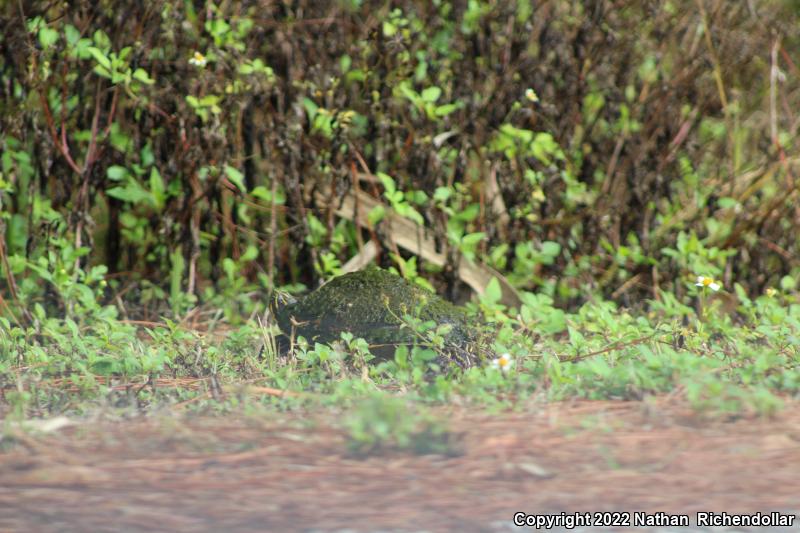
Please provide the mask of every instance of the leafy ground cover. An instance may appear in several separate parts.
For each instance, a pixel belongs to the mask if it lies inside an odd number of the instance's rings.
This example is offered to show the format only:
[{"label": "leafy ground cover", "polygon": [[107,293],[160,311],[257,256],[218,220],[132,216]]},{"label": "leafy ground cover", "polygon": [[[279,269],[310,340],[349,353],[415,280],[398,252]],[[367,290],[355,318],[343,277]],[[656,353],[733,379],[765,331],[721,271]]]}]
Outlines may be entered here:
[{"label": "leafy ground cover", "polygon": [[[470,308],[497,332],[495,352],[503,356],[465,371],[440,367],[436,362],[436,323],[408,323],[433,342],[399,350],[390,360],[373,358],[365,342],[345,333],[340,342],[310,344],[301,337],[289,352],[275,343],[279,331],[270,319],[235,327],[220,321],[144,323],[108,318],[81,325],[71,319],[43,318],[37,327],[16,328],[6,321],[0,344],[3,354],[3,413],[10,417],[49,416],[108,407],[144,412],[180,401],[196,409],[236,407],[241,400],[235,395],[221,392],[246,383],[278,391],[267,401],[282,409],[307,404],[348,403],[350,397],[383,396],[402,389],[404,397],[422,405],[461,401],[510,406],[529,398],[640,399],[661,393],[678,393],[697,409],[721,413],[757,412],[768,416],[781,408],[781,397],[796,395],[800,384],[797,349],[800,308],[788,291],[774,290],[751,301],[738,286],[739,306],[731,314],[720,297],[724,287],[715,292],[700,280],[686,290],[695,291],[700,312],[681,304],[666,292],[643,312],[633,313],[610,302],[589,302],[573,313],[556,308],[546,296],[523,292],[523,306],[510,312],[497,302],[499,295],[491,291]],[[83,316],[113,315],[107,307],[90,303]]]}]

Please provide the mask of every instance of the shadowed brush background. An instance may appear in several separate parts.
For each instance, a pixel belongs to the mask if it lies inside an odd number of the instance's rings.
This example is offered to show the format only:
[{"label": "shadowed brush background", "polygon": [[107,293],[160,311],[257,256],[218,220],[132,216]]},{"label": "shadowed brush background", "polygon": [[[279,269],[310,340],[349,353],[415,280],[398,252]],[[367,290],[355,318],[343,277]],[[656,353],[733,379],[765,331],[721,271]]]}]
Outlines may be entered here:
[{"label": "shadowed brush background", "polygon": [[[221,292],[240,294],[298,282],[311,286],[334,273],[370,239],[391,251],[391,230],[378,223],[369,232],[339,218],[314,193],[333,199],[353,190],[357,176],[386,172],[454,264],[459,254],[480,258],[505,274],[517,288],[548,293],[562,306],[577,305],[596,294],[629,305],[667,289],[683,295],[687,279],[703,272],[757,293],[798,272],[797,131],[797,2],[711,0],[656,2],[342,1],[159,2],[6,2],[0,10],[0,135],[4,314],[37,301],[51,312],[69,312],[50,277],[79,272],[110,280],[100,293],[108,302],[122,296],[146,308],[164,295],[208,302]],[[454,295],[459,285],[451,267],[435,278]],[[379,198],[386,182],[365,178],[357,186]],[[188,62],[197,50],[208,63],[201,67]]]}]

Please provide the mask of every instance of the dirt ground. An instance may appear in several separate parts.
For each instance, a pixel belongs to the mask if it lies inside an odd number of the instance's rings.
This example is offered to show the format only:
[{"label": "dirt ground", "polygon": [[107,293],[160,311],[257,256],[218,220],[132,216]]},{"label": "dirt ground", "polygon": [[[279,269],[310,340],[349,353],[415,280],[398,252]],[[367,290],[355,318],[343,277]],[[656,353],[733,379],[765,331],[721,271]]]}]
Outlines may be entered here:
[{"label": "dirt ground", "polygon": [[[800,409],[792,402],[774,419],[746,417],[730,421],[699,416],[673,398],[662,398],[645,402],[572,402],[533,406],[523,412],[476,413],[464,407],[440,412],[462,439],[462,455],[451,457],[398,453],[361,459],[348,456],[344,433],[319,415],[285,414],[195,417],[162,415],[124,421],[82,421],[44,435],[10,430],[0,446],[0,532],[127,531],[235,532],[256,531],[514,531],[513,513],[542,514],[610,511],[689,514],[693,523],[697,512],[748,513],[778,511],[789,514],[800,512]],[[654,531],[800,531],[797,518],[793,527],[759,528],[650,528]],[[571,531],[596,531],[594,527],[580,527]]]}]

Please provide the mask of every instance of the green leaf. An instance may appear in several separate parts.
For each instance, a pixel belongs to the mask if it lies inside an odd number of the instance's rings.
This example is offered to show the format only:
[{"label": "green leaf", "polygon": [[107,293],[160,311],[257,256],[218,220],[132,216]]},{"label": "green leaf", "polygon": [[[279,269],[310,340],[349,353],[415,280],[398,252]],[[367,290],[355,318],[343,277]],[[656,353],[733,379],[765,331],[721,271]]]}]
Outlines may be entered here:
[{"label": "green leaf", "polygon": [[384,36],[388,37],[392,37],[396,34],[398,30],[395,25],[388,21],[384,21],[382,25],[382,29]]},{"label": "green leaf", "polygon": [[254,245],[249,245],[245,251],[240,258],[241,263],[255,260],[258,256],[258,250]]},{"label": "green leaf", "polygon": [[457,110],[460,106],[455,103],[446,104],[441,106],[437,106],[435,110],[435,115],[440,117],[442,116],[446,116]]},{"label": "green leaf", "polygon": [[475,258],[475,253],[479,243],[486,238],[486,234],[482,232],[478,232],[474,233],[471,233],[464,236],[460,239],[459,248],[463,254],[468,260],[473,261]]},{"label": "green leaf", "polygon": [[231,280],[235,279],[235,276],[238,269],[236,263],[230,258],[225,257],[222,262],[223,269],[228,279]]},{"label": "green leaf", "polygon": [[100,65],[96,65],[93,70],[94,72],[100,76],[105,78],[112,79],[112,75],[110,71]]},{"label": "green leaf", "polygon": [[257,186],[250,192],[251,196],[270,202],[272,201],[272,195],[271,191],[264,186],[261,185]]},{"label": "green leaf", "polygon": [[429,87],[423,90],[421,94],[422,99],[427,102],[432,103],[436,102],[442,94],[442,90],[438,87],[434,86],[433,87]]},{"label": "green leaf", "polygon": [[345,54],[340,57],[340,70],[342,74],[347,73],[350,69],[352,63],[352,59],[349,55]]},{"label": "green leaf", "polygon": [[43,24],[44,26],[44,21],[41,16],[36,16],[31,19],[27,19],[26,26],[29,32],[33,33],[38,31]]},{"label": "green leaf", "polygon": [[576,329],[572,327],[568,327],[568,333],[570,344],[575,348],[578,353],[585,347],[586,341],[584,336],[581,332]]},{"label": "green leaf", "polygon": [[438,201],[443,203],[451,197],[453,193],[453,189],[448,187],[437,187],[435,191],[433,196],[434,200]]},{"label": "green leaf", "polygon": [[132,142],[130,138],[122,131],[118,122],[114,122],[111,127],[110,134],[110,140],[113,147],[121,152],[126,154]]},{"label": "green leaf", "polygon": [[95,47],[89,47],[87,50],[98,63],[101,66],[105,69],[110,72],[112,68],[111,62],[107,56],[99,49]]},{"label": "green leaf", "polygon": [[377,176],[383,185],[386,191],[386,195],[392,195],[396,192],[396,188],[395,181],[388,175],[382,172],[378,172]]},{"label": "green leaf", "polygon": [[278,187],[273,199],[273,195],[272,191],[264,186],[258,185],[250,193],[253,197],[258,198],[270,203],[274,201],[276,205],[281,205],[285,203],[285,195],[282,188]]},{"label": "green leaf", "polygon": [[[112,84],[117,84],[124,83],[128,84],[130,81],[128,74],[130,73],[121,73],[116,71],[111,73],[111,78]],[[100,66],[96,68],[101,68]]]},{"label": "green leaf", "polygon": [[346,82],[349,83],[355,81],[365,81],[367,77],[366,73],[361,69],[355,69],[346,73],[345,78]]},{"label": "green leaf", "polygon": [[98,48],[102,50],[109,50],[111,47],[111,42],[109,38],[106,33],[101,30],[97,30],[93,35],[94,41]]},{"label": "green leaf", "polygon": [[133,78],[139,81],[148,85],[152,85],[156,81],[149,77],[148,73],[142,68],[137,68],[133,73]]},{"label": "green leaf", "polygon": [[420,190],[415,190],[408,194],[407,196],[409,200],[418,205],[423,205],[429,203],[429,198],[425,192]]},{"label": "green leaf", "polygon": [[542,248],[541,250],[542,254],[550,257],[554,257],[558,255],[561,250],[561,246],[558,242],[550,241],[546,241],[542,243]]},{"label": "green leaf", "polygon": [[385,216],[386,211],[384,205],[376,205],[368,214],[368,221],[371,227],[373,227],[381,221]]},{"label": "green leaf", "polygon": [[479,215],[480,211],[480,205],[477,203],[472,203],[465,208],[460,212],[456,214],[453,218],[458,221],[463,222],[468,222],[472,221]]},{"label": "green leaf", "polygon": [[106,174],[108,178],[114,181],[120,181],[129,175],[127,168],[117,165],[113,165],[107,168]]},{"label": "green leaf", "polygon": [[326,226],[312,213],[308,213],[307,219],[309,228],[309,235],[306,236],[306,241],[313,246],[320,246],[328,233]]},{"label": "green leaf", "polygon": [[404,203],[405,195],[402,191],[394,191],[392,192],[386,192],[385,197],[389,200],[393,207],[397,207],[397,204],[401,204]]},{"label": "green leaf", "polygon": [[152,195],[147,191],[137,182],[131,179],[125,187],[120,186],[109,189],[105,192],[109,196],[127,202],[135,204],[142,203],[152,203],[153,201]]},{"label": "green leaf", "polygon": [[79,39],[74,48],[74,56],[82,60],[88,59],[90,58],[90,54],[87,49],[91,46],[91,40],[86,38]]},{"label": "green leaf", "polygon": [[117,56],[121,65],[124,65],[128,57],[132,51],[132,47],[128,46],[127,46],[123,48],[122,48]]},{"label": "green leaf", "polygon": [[152,148],[152,146],[149,141],[140,151],[140,160],[142,165],[146,167],[151,165],[154,163],[155,159]]},{"label": "green leaf", "polygon": [[486,238],[486,234],[483,232],[477,232],[465,235],[462,239],[462,244],[466,246],[474,249],[475,246]]},{"label": "green leaf", "polygon": [[75,26],[70,24],[66,24],[64,28],[65,38],[68,44],[72,46],[76,45],[80,38],[80,33]]},{"label": "green leaf", "polygon": [[214,107],[221,101],[221,97],[217,95],[206,95],[199,100],[199,105],[206,107]]},{"label": "green leaf", "polygon": [[483,295],[483,299],[486,303],[491,304],[495,304],[499,302],[502,296],[502,292],[499,281],[496,277],[493,277],[487,285],[485,291]]},{"label": "green leaf", "polygon": [[550,164],[551,158],[560,159],[558,160],[564,159],[564,155],[551,133],[537,133],[531,145],[531,151],[534,157],[546,164]]},{"label": "green leaf", "polygon": [[304,97],[302,101],[302,105],[306,111],[309,120],[312,121],[316,115],[318,111],[318,107],[316,103],[312,100],[306,97]]},{"label": "green leaf", "polygon": [[236,185],[240,190],[242,192],[247,192],[244,182],[244,176],[242,172],[235,168],[229,165],[225,165],[225,173],[230,181]]},{"label": "green leaf", "polygon": [[393,206],[395,210],[399,215],[410,219],[418,224],[418,225],[423,226],[424,224],[424,220],[421,214],[415,209],[407,203],[402,203]]},{"label": "green leaf", "polygon": [[507,123],[500,126],[500,131],[501,135],[520,141],[526,144],[532,142],[534,137],[534,132],[526,129],[517,128],[510,124]]},{"label": "green leaf", "polygon": [[39,41],[43,48],[49,48],[57,42],[59,37],[59,33],[55,30],[49,27],[43,26],[40,30],[38,35]]},{"label": "green leaf", "polygon": [[164,207],[166,198],[164,182],[157,168],[155,166],[151,168],[150,179],[150,189],[156,208],[160,210]]}]

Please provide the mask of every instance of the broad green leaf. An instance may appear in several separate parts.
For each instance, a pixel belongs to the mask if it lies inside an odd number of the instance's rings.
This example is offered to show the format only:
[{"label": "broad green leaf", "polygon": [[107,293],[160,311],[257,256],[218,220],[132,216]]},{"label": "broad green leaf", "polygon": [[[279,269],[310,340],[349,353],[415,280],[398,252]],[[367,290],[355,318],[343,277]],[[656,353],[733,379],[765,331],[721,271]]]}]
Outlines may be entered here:
[{"label": "broad green leaf", "polygon": [[217,95],[206,95],[199,100],[199,103],[201,106],[210,107],[216,106],[220,101],[221,97]]},{"label": "broad green leaf", "polygon": [[368,214],[368,221],[371,227],[373,227],[381,221],[385,216],[386,211],[384,205],[376,205]]},{"label": "broad green leaf", "polygon": [[386,191],[387,195],[392,195],[396,191],[396,187],[395,182],[390,176],[382,172],[378,172],[377,176],[383,185]]},{"label": "broad green leaf", "polygon": [[69,45],[73,46],[77,44],[80,38],[80,33],[75,26],[70,24],[66,24],[64,28],[65,39]]},{"label": "broad green leaf", "polygon": [[89,47],[87,50],[98,63],[100,65],[105,69],[110,72],[112,68],[111,62],[107,56],[99,49],[95,47]]},{"label": "broad green leaf", "polygon": [[242,192],[247,192],[244,182],[244,176],[242,172],[235,168],[229,165],[225,165],[225,173],[230,181],[236,185],[240,190]]},{"label": "broad green leaf", "polygon": [[494,304],[499,302],[502,296],[502,292],[499,281],[496,277],[493,277],[487,285],[485,291],[483,295],[483,300],[490,304]]},{"label": "broad green leaf", "polygon": [[477,232],[473,233],[469,233],[462,238],[462,244],[468,247],[474,247],[486,238],[486,234],[483,232]]},{"label": "broad green leaf", "polygon": [[395,210],[398,214],[402,216],[410,219],[418,224],[418,225],[423,226],[424,224],[424,219],[420,213],[410,205],[406,203],[401,203],[393,206]]},{"label": "broad green leaf", "polygon": [[273,194],[271,190],[264,186],[258,185],[250,193],[253,197],[258,198],[270,203],[274,201],[276,205],[281,205],[285,203],[285,195],[281,187],[277,188],[273,200]]},{"label": "broad green leaf", "polygon": [[131,179],[126,186],[120,186],[109,189],[106,192],[107,195],[120,200],[134,204],[145,203],[152,203],[152,195],[138,184],[139,183]]},{"label": "broad green leaf", "polygon": [[249,245],[246,250],[244,254],[240,257],[240,262],[246,262],[254,260],[258,257],[258,250],[254,245]]},{"label": "broad green leaf", "polygon": [[386,37],[391,37],[396,34],[398,30],[395,25],[388,21],[384,21],[382,25],[382,29],[383,33]]},{"label": "broad green leaf", "polygon": [[126,61],[132,50],[132,47],[128,46],[122,49],[117,56],[120,64],[125,64]]},{"label": "broad green leaf", "polygon": [[546,241],[542,243],[542,254],[547,256],[554,257],[558,255],[561,250],[561,246],[558,242],[550,241]]},{"label": "broad green leaf", "polygon": [[261,199],[271,203],[272,197],[272,192],[264,186],[260,185],[254,188],[250,193],[253,197]]},{"label": "broad green leaf", "polygon": [[133,73],[133,77],[139,81],[148,85],[152,85],[156,81],[149,77],[148,73],[142,68],[137,68]]},{"label": "broad green leaf", "polygon": [[117,165],[113,165],[107,168],[106,174],[108,178],[114,181],[120,181],[124,179],[129,173],[126,167]]},{"label": "broad green leaf", "polygon": [[422,99],[427,102],[432,103],[436,102],[442,94],[442,90],[436,86],[432,86],[434,87],[429,87],[423,90],[421,94]]},{"label": "broad green leaf", "polygon": [[55,30],[49,27],[43,26],[40,30],[38,35],[39,41],[43,48],[49,48],[57,42],[59,37],[59,33]]},{"label": "broad green leaf", "polygon": [[93,69],[94,72],[100,76],[105,78],[112,79],[112,75],[110,71],[100,65],[96,65]]},{"label": "broad green leaf", "polygon": [[450,198],[453,193],[453,189],[448,187],[437,187],[435,191],[433,196],[434,200],[440,202],[444,202]]},{"label": "broad green leaf", "polygon": [[446,116],[457,110],[460,106],[455,103],[446,104],[441,106],[437,106],[435,110],[435,116]]},{"label": "broad green leaf", "polygon": [[531,148],[532,155],[541,161],[546,164],[550,164],[551,158],[562,160],[564,156],[558,144],[550,133],[537,133],[532,143]]},{"label": "broad green leaf", "polygon": [[318,107],[316,103],[312,100],[306,97],[303,97],[302,104],[308,116],[309,120],[313,120],[316,115],[318,111]]},{"label": "broad green leaf", "polygon": [[236,263],[231,258],[225,257],[222,262],[223,269],[228,279],[233,280],[235,277],[237,269]]},{"label": "broad green leaf", "polygon": [[111,47],[111,42],[109,38],[106,33],[102,30],[96,30],[93,35],[93,39],[98,48],[102,50],[109,50]]},{"label": "broad green leaf", "polygon": [[340,57],[340,70],[342,74],[347,73],[350,69],[352,63],[352,59],[349,55],[345,54]]},{"label": "broad green leaf", "polygon": [[164,182],[157,168],[155,166],[151,168],[150,179],[150,189],[156,208],[160,210],[163,208],[166,202],[165,187]]}]

